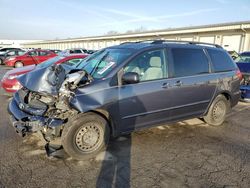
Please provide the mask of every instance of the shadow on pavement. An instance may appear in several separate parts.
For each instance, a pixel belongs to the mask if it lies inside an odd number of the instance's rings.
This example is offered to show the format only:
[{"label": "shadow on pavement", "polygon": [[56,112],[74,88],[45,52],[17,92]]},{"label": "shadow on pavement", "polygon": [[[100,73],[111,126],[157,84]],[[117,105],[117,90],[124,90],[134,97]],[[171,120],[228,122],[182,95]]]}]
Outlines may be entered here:
[{"label": "shadow on pavement", "polygon": [[120,187],[130,187],[130,178],[131,166],[130,162],[131,158],[131,135],[125,137],[121,137],[116,140],[112,141],[109,145],[105,153],[105,155],[99,175],[97,180],[96,187],[99,188]]}]

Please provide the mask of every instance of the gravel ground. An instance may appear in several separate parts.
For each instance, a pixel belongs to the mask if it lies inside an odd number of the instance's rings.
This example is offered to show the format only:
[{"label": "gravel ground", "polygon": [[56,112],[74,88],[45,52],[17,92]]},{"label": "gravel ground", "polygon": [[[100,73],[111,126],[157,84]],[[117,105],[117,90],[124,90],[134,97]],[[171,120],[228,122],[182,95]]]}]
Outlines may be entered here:
[{"label": "gravel ground", "polygon": [[[23,138],[19,137],[9,123],[7,110],[6,110],[9,97],[4,95],[1,89],[0,97],[0,188],[5,187],[105,187],[167,187],[171,188],[178,187],[224,187],[250,187],[250,104],[240,103],[234,108],[223,125],[218,127],[209,126],[197,118],[170,125],[163,125],[158,127],[136,132],[129,136],[125,136],[112,140],[106,152],[101,153],[94,159],[86,161],[76,161],[65,155],[61,158],[47,157],[45,152],[43,143],[35,136],[31,136]],[[6,70],[0,66],[0,79]]]}]

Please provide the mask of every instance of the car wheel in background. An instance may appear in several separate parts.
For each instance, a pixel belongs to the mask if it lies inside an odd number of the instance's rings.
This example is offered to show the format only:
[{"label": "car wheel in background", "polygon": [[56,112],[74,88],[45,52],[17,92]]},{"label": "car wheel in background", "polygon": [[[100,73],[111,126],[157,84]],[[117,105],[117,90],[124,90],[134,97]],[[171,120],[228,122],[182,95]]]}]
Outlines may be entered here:
[{"label": "car wheel in background", "polygon": [[15,66],[15,68],[23,67],[23,63],[21,61],[17,61],[14,66]]}]

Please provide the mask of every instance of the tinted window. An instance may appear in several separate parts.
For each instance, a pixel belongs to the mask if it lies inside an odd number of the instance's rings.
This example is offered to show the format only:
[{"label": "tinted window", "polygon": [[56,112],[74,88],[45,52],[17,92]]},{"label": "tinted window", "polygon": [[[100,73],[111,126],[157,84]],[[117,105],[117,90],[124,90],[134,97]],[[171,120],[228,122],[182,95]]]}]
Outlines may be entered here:
[{"label": "tinted window", "polygon": [[209,67],[208,60],[205,54],[202,49],[179,48],[174,48],[176,49],[172,49],[173,58],[174,62],[174,73],[175,77],[180,77],[185,76],[196,75],[209,72]]},{"label": "tinted window", "polygon": [[161,79],[167,76],[165,57],[165,55],[164,50],[156,50],[152,51],[149,51],[139,55],[128,64],[124,67],[124,73],[130,72],[134,72],[138,74],[140,78],[140,81],[145,81],[152,80]]},{"label": "tinted window", "polygon": [[36,51],[32,51],[28,53],[28,55],[33,56],[37,56],[38,54],[38,52]]},{"label": "tinted window", "polygon": [[45,56],[49,55],[49,52],[45,51],[40,51],[39,54],[40,52],[40,56]]},{"label": "tinted window", "polygon": [[74,50],[73,53],[82,53],[82,51],[80,50]]},{"label": "tinted window", "polygon": [[211,49],[207,49],[207,50],[212,62],[214,71],[217,72],[228,71],[237,69],[236,68],[236,66],[233,61],[227,53],[223,51],[215,50]]}]

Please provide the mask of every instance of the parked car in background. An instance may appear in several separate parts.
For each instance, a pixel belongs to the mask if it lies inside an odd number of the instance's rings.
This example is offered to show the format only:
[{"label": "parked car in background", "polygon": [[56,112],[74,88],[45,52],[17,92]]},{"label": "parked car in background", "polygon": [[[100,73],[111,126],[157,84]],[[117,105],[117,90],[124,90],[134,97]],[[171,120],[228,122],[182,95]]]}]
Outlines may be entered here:
[{"label": "parked car in background", "polygon": [[3,53],[4,53],[10,50],[15,50],[16,49],[23,50],[21,48],[9,47],[3,47],[5,48],[0,48],[0,54]]},{"label": "parked car in background", "polygon": [[88,50],[88,54],[92,54],[96,52],[98,50]]},{"label": "parked car in background", "polygon": [[246,51],[239,54],[242,56],[246,56],[250,57],[250,51]]},{"label": "parked car in background", "polygon": [[21,67],[29,65],[38,64],[53,57],[54,57],[58,55],[53,52],[48,50],[44,50],[36,49],[37,50],[32,50],[27,52],[22,55],[13,57],[6,58],[4,62],[5,64],[5,65],[13,67]]},{"label": "parked car in background", "polygon": [[241,99],[246,102],[250,102],[250,53],[248,52],[244,52],[240,54],[240,56],[235,59],[235,61],[241,72],[243,76],[243,77],[240,88],[241,90]]},{"label": "parked car in background", "polygon": [[65,64],[71,67],[77,67],[82,60],[88,55],[84,54],[73,54],[75,55],[56,56],[45,61],[37,65],[33,64],[33,65],[26,66],[24,67],[16,68],[5,73],[5,74],[2,80],[1,79],[1,84],[5,91],[9,93],[13,93],[15,92],[22,87],[21,85],[16,78],[19,76],[31,71],[37,68],[42,68],[47,67],[53,64]]},{"label": "parked car in background", "polygon": [[51,49],[49,50],[53,52],[57,54],[58,54],[63,50]]},{"label": "parked car in background", "polygon": [[0,65],[4,64],[4,60],[9,57],[17,56],[21,55],[25,53],[25,51],[20,49],[12,49],[14,50],[9,50],[5,52],[0,54]]},{"label": "parked car in background", "polygon": [[228,51],[228,52],[234,61],[239,55],[236,51]]},{"label": "parked car in background", "polygon": [[63,53],[66,54],[64,53],[69,54],[77,54],[81,53],[88,54],[88,50],[87,50],[83,48],[75,48],[71,49],[67,49],[61,52],[62,53]]},{"label": "parked car in background", "polygon": [[94,156],[107,146],[110,136],[116,136],[129,133],[139,129],[170,122],[174,122],[196,117],[203,117],[204,121],[211,125],[218,126],[224,122],[227,112],[238,103],[240,96],[239,90],[241,75],[236,65],[225,50],[220,46],[206,43],[184,42],[178,42],[157,40],[152,41],[129,43],[103,49],[84,59],[81,65],[75,69],[69,69],[63,65],[55,65],[42,69],[37,69],[18,78],[23,88],[16,92],[9,104],[8,110],[11,116],[15,130],[22,136],[34,132],[41,132],[48,144],[55,139],[60,139],[64,150],[73,158],[83,160]]}]

